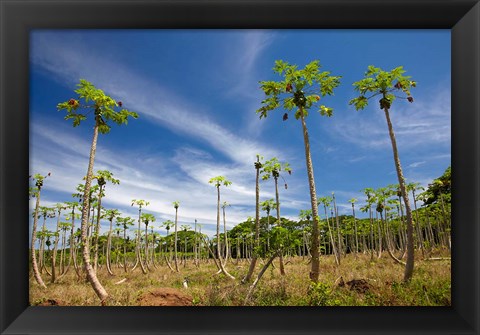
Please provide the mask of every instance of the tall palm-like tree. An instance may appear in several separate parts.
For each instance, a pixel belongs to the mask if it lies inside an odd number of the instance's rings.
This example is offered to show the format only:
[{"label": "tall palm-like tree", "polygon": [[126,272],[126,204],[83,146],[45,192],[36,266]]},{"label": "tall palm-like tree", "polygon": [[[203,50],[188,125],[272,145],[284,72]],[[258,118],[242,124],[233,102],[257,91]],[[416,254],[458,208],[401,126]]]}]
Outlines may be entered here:
[{"label": "tall palm-like tree", "polygon": [[267,228],[266,226],[267,234],[267,251],[270,250],[270,224],[270,213],[273,208],[276,208],[276,204],[274,200],[275,199],[269,199],[260,203],[260,205],[263,211],[265,211],[267,215]]},{"label": "tall palm-like tree", "polygon": [[92,178],[97,180],[98,188],[99,186],[97,197],[98,200],[97,205],[97,213],[95,229],[94,236],[94,261],[93,259],[94,267],[94,271],[97,272],[98,262],[98,241],[100,233],[100,220],[102,216],[101,211],[102,205],[101,207],[102,199],[105,194],[105,186],[107,181],[113,184],[118,184],[121,182],[117,179],[113,178],[113,173],[107,170],[99,170]]},{"label": "tall palm-like tree", "polygon": [[229,247],[227,231],[226,224],[226,216],[225,211],[226,207],[230,206],[231,205],[227,202],[225,200],[222,205],[223,217],[224,238],[224,245],[225,253],[224,264],[226,264],[229,256]]},{"label": "tall palm-like tree", "polygon": [[187,255],[187,231],[190,230],[190,226],[186,225],[182,225],[180,228],[184,233],[184,252],[183,263],[184,267],[186,267]]},{"label": "tall palm-like tree", "polygon": [[69,222],[60,222],[59,228],[61,232],[62,244],[62,248],[60,254],[60,258],[59,269],[62,275],[65,271],[65,259],[64,259],[66,252],[65,253],[66,245],[66,231],[73,225]]},{"label": "tall palm-like tree", "polygon": [[149,202],[141,199],[133,199],[131,205],[132,206],[137,205],[139,209],[138,220],[138,228],[136,234],[136,249],[135,247],[136,255],[136,260],[134,265],[131,271],[135,270],[139,263],[143,273],[146,275],[147,271],[145,267],[141,258],[140,240],[141,236],[141,226],[142,212],[142,208],[149,205]]},{"label": "tall palm-like tree", "polygon": [[[260,171],[264,165],[262,163],[263,157],[258,154],[256,156],[257,160],[255,161],[254,165],[256,172],[256,188],[255,186],[256,194],[255,220],[255,243],[258,250],[260,240],[260,199],[259,195],[260,191],[259,184],[260,175]],[[242,282],[244,283],[250,281],[257,261],[257,256],[254,252],[249,268],[247,275],[243,278]]]},{"label": "tall palm-like tree", "polygon": [[124,272],[128,272],[127,265],[127,259],[126,261],[127,253],[127,242],[128,244],[127,237],[127,231],[129,227],[134,225],[134,219],[130,217],[123,217],[117,216],[116,220],[119,225],[123,228],[123,262]]},{"label": "tall palm-like tree", "polygon": [[55,283],[57,277],[56,276],[57,273],[56,268],[56,263],[58,246],[60,234],[60,226],[61,214],[63,210],[67,208],[64,204],[58,203],[54,205],[54,209],[56,210],[57,222],[56,229],[54,233],[54,246],[52,258],[51,270],[52,274],[51,279],[51,283]]},{"label": "tall palm-like tree", "polygon": [[87,278],[100,300],[102,305],[106,304],[108,294],[98,279],[90,262],[90,250],[87,235],[89,203],[89,195],[91,184],[93,177],[93,170],[97,144],[98,133],[105,134],[109,133],[111,127],[108,123],[111,121],[119,125],[126,124],[129,117],[138,118],[137,114],[124,109],[117,111],[113,110],[122,105],[89,82],[85,80],[81,79],[76,91],[77,99],[72,98],[57,105],[58,110],[65,110],[67,114],[64,119],[73,119],[73,127],[79,126],[82,121],[86,120],[88,114],[93,111],[94,121],[93,136],[90,150],[89,161],[86,175],[83,199],[81,226],[83,249],[82,253],[85,269],[87,273]]},{"label": "tall palm-like tree", "polygon": [[156,220],[155,216],[149,213],[143,213],[142,215],[142,219],[145,225],[145,263],[148,269],[149,265],[148,264],[149,262],[148,249],[149,245],[148,238],[148,225],[151,223],[156,221]]},{"label": "tall palm-like tree", "polygon": [[178,215],[179,201],[175,201],[174,200],[173,205],[175,209],[175,223],[174,242],[174,255],[175,271],[178,272],[179,272],[178,261]]},{"label": "tall palm-like tree", "polygon": [[76,255],[75,238],[74,234],[75,230],[75,219],[79,218],[79,217],[78,213],[74,212],[78,205],[79,207],[79,202],[73,201],[69,202],[64,203],[67,209],[71,209],[71,211],[67,219],[69,218],[71,222],[70,239],[70,248],[68,265],[66,271],[65,270],[63,274],[65,274],[68,270],[72,261],[76,262]]},{"label": "tall palm-like tree", "polygon": [[[416,85],[415,81],[412,81],[410,76],[404,76],[405,71],[402,66],[395,68],[390,71],[384,71],[380,68],[371,65],[365,74],[365,78],[354,83],[355,90],[359,92],[360,96],[353,99],[349,102],[358,110],[364,109],[368,104],[368,100],[376,96],[379,96],[380,109],[384,111],[392,147],[394,163],[402,197],[404,201],[406,211],[407,229],[407,257],[404,275],[404,281],[406,282],[410,280],[413,274],[414,264],[414,250],[412,213],[404,176],[398,151],[397,144],[393,127],[390,117],[390,110],[392,104],[396,98],[407,99],[411,104],[413,100],[409,90]],[[396,93],[402,93],[402,96],[397,96]],[[370,93],[369,97],[365,96]]]},{"label": "tall palm-like tree", "polygon": [[169,256],[170,260],[172,257],[171,252],[171,240],[169,244],[169,240],[168,238],[169,234],[169,231],[174,224],[175,223],[170,220],[166,220],[160,225],[165,228],[167,232],[166,247],[169,250],[165,250],[167,251],[171,254]]},{"label": "tall palm-like tree", "polygon": [[358,200],[356,198],[352,198],[347,201],[350,202],[352,207],[353,221],[354,226],[355,244],[355,255],[359,252],[359,248],[358,235],[356,219],[355,210],[355,204]]},{"label": "tall palm-like tree", "polygon": [[[266,161],[263,165],[263,170],[261,171],[263,180],[267,180],[272,176],[274,180],[275,189],[276,203],[277,225],[281,227],[280,208],[279,196],[278,185],[278,178],[281,177],[280,171],[287,171],[290,175],[292,171],[288,162],[282,163],[275,157],[271,159]],[[285,272],[283,258],[283,253],[281,252],[279,253],[280,267],[280,271],[281,275],[285,275]],[[287,185],[285,182],[285,189],[287,189]]]},{"label": "tall palm-like tree", "polygon": [[38,216],[40,205],[40,198],[41,190],[43,186],[44,179],[50,175],[49,172],[47,176],[43,176],[40,174],[35,174],[32,178],[35,183],[35,187],[30,187],[29,191],[29,195],[36,198],[36,202],[34,211],[32,231],[31,244],[31,248],[32,266],[34,277],[37,282],[41,287],[46,288],[46,286],[41,277],[37,262],[35,245],[37,236],[37,230]]},{"label": "tall palm-like tree", "polygon": [[329,220],[327,209],[330,205],[333,199],[331,197],[325,196],[327,197],[321,197],[318,199],[318,203],[322,203],[324,207],[325,219],[327,224],[330,240],[332,247],[333,252],[335,259],[337,265],[340,265],[340,258],[337,246],[336,245],[333,235],[332,229]]},{"label": "tall palm-like tree", "polygon": [[[47,230],[46,227],[46,222],[47,218],[54,218],[55,216],[53,209],[45,206],[40,206],[39,209],[39,216],[38,218],[42,217],[43,219],[43,223],[41,231],[43,232]],[[45,268],[44,261],[44,250],[45,238],[46,238],[45,234],[41,234],[39,238],[40,238],[39,244],[40,244],[39,248],[39,252],[38,265],[40,272],[42,273],[44,266]]]},{"label": "tall palm-like tree", "polygon": [[[308,252],[309,257],[311,257],[309,243],[307,243],[307,238],[305,233],[306,227],[306,225],[303,225],[302,230],[302,235],[303,243],[302,241],[303,249],[303,258]],[[299,217],[300,221],[307,221],[307,226],[310,226],[310,221],[312,214],[311,209],[307,209],[309,210],[300,210]]]},{"label": "tall palm-like tree", "polygon": [[121,214],[118,209],[109,209],[105,211],[105,217],[110,223],[109,229],[107,237],[106,261],[106,264],[107,270],[110,275],[114,275],[114,274],[111,268],[111,259],[110,259],[112,243],[112,238],[113,220]]},{"label": "tall palm-like tree", "polygon": [[422,252],[422,255],[425,259],[425,251],[423,238],[423,234],[418,214],[417,203],[416,191],[420,190],[422,191],[425,189],[418,183],[411,183],[407,184],[407,190],[411,192],[412,192],[412,196],[414,203],[415,221],[416,233],[417,237],[418,247]]},{"label": "tall palm-like tree", "polygon": [[222,259],[220,249],[220,192],[220,188],[222,185],[227,187],[233,183],[227,179],[223,176],[218,176],[210,179],[209,183],[214,185],[217,189],[217,227],[216,231],[217,245],[217,256],[220,269],[222,273],[226,276],[231,279],[236,279],[232,275],[228,273],[225,267],[222,263]]},{"label": "tall palm-like tree", "polygon": [[[292,65],[282,60],[277,60],[273,69],[274,72],[283,77],[282,81],[261,81],[261,88],[266,95],[266,99],[262,101],[263,106],[257,110],[261,118],[267,117],[268,113],[273,110],[279,108],[283,108],[287,111],[283,116],[283,120],[287,120],[289,111],[295,110],[294,115],[296,119],[301,121],[304,142],[306,163],[313,219],[312,234],[312,259],[311,270],[309,276],[312,281],[318,282],[320,270],[320,250],[319,217],[315,182],[313,166],[311,156],[309,137],[306,121],[309,109],[315,106],[322,97],[333,94],[333,90],[340,84],[340,77],[336,76],[330,76],[329,72],[319,72],[320,66],[318,59],[313,61],[300,70],[296,65]],[[320,114],[329,117],[333,115],[333,109],[320,104],[319,109]]]}]

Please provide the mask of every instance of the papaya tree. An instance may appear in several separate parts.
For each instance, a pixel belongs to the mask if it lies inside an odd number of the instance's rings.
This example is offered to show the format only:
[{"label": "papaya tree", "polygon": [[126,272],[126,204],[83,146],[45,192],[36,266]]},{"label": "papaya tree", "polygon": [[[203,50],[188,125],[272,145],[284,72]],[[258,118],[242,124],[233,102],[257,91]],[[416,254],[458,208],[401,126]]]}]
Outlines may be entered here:
[{"label": "papaya tree", "polygon": [[183,232],[184,236],[184,252],[183,263],[184,267],[186,267],[187,257],[187,231],[190,230],[190,226],[188,225],[183,225],[180,227]]},{"label": "papaya tree", "polygon": [[175,201],[174,200],[173,205],[175,209],[175,221],[174,244],[174,255],[175,271],[179,273],[178,260],[178,215],[179,201]]},{"label": "papaya tree", "polygon": [[227,179],[223,176],[218,176],[210,179],[209,183],[214,185],[217,189],[217,225],[216,229],[217,247],[217,257],[220,269],[222,273],[226,276],[231,279],[236,279],[232,275],[228,273],[225,267],[222,263],[222,259],[220,249],[220,192],[220,188],[222,185],[227,187],[233,183]]},{"label": "papaya tree", "polygon": [[334,90],[340,83],[340,76],[331,76],[329,71],[320,72],[320,64],[317,59],[308,64],[302,69],[298,69],[297,65],[290,64],[282,60],[277,60],[273,69],[274,72],[281,76],[284,80],[276,81],[260,81],[261,87],[267,98],[262,101],[263,106],[256,111],[260,115],[260,119],[267,117],[269,112],[278,108],[286,110],[283,116],[283,120],[287,120],[290,112],[294,109],[294,117],[301,122],[304,141],[306,165],[308,178],[313,220],[312,231],[312,261],[310,274],[309,276],[312,281],[318,282],[320,270],[320,249],[319,218],[314,173],[311,155],[308,131],[306,121],[310,109],[317,106],[321,115],[329,117],[333,115],[333,109],[322,104],[319,104],[320,99],[328,95],[332,95]]},{"label": "papaya tree", "polygon": [[[273,177],[274,181],[276,201],[277,226],[281,226],[280,209],[279,195],[278,186],[278,178],[281,177],[280,172],[285,171],[291,174],[292,171],[288,162],[282,163],[275,157],[265,162],[263,166],[263,170],[261,171],[263,180],[267,180],[271,177]],[[281,275],[285,275],[284,263],[283,260],[283,253],[281,252],[279,253],[280,267],[280,271]],[[285,182],[285,187],[287,190],[287,185]]]},{"label": "papaya tree", "polygon": [[60,234],[60,223],[62,210],[66,209],[66,205],[59,203],[58,203],[54,205],[54,210],[56,210],[57,222],[56,228],[54,234],[55,239],[54,240],[54,246],[51,266],[52,266],[51,270],[52,274],[51,279],[51,283],[55,283],[56,279],[56,263],[58,246]]},{"label": "papaya tree", "polygon": [[352,198],[347,201],[350,202],[352,207],[353,221],[354,228],[355,242],[355,255],[359,252],[359,248],[358,235],[356,218],[355,211],[355,204],[358,200],[356,198]]},{"label": "papaya tree", "polygon": [[97,272],[98,260],[98,240],[100,233],[100,220],[102,216],[100,212],[102,207],[101,206],[102,199],[105,194],[105,186],[107,181],[113,184],[119,184],[120,182],[119,180],[114,178],[112,173],[107,170],[99,170],[92,178],[97,180],[98,189],[97,200],[98,198],[97,205],[97,213],[95,229],[94,237],[95,235],[94,244],[94,271]]},{"label": "papaya tree", "polygon": [[139,263],[143,273],[146,275],[147,271],[142,261],[141,256],[140,242],[141,232],[141,230],[142,208],[149,205],[149,202],[141,199],[133,199],[131,205],[132,206],[137,205],[139,209],[138,224],[138,228],[136,234],[136,245],[135,249],[136,255],[136,260],[134,265],[131,271],[135,270]]},{"label": "papaya tree", "polygon": [[224,264],[226,264],[229,256],[229,247],[227,230],[226,225],[226,216],[225,211],[226,207],[230,206],[230,204],[228,202],[224,201],[222,205],[223,220],[224,236],[224,242],[225,246],[224,247],[225,251]]},{"label": "papaya tree", "polygon": [[142,219],[145,225],[145,263],[148,269],[149,265],[147,264],[149,263],[148,252],[148,245],[149,247],[148,238],[148,225],[156,220],[155,216],[149,213],[143,213],[142,215]]},{"label": "papaya tree", "polygon": [[66,260],[65,262],[66,248],[66,233],[69,228],[73,225],[69,222],[60,222],[59,228],[61,232],[62,244],[62,248],[60,254],[60,261],[59,265],[61,275],[65,272],[65,266]]},{"label": "papaya tree", "polygon": [[66,273],[69,268],[72,261],[76,262],[75,245],[75,240],[74,236],[75,228],[75,219],[79,218],[79,217],[78,213],[74,212],[78,205],[79,207],[79,202],[73,201],[69,202],[64,203],[67,209],[71,209],[70,213],[66,219],[71,220],[70,239],[70,248],[68,265],[66,270],[62,275]]},{"label": "papaya tree", "polygon": [[407,229],[407,257],[404,275],[404,281],[406,282],[410,280],[412,276],[414,267],[414,255],[413,226],[412,213],[405,180],[403,173],[393,126],[390,117],[390,110],[393,103],[397,98],[404,99],[411,103],[415,100],[411,97],[410,89],[416,86],[416,82],[411,80],[411,76],[404,76],[405,71],[402,66],[397,67],[389,71],[385,71],[380,68],[370,65],[365,75],[365,78],[352,84],[360,94],[357,98],[351,99],[349,103],[355,106],[356,110],[363,110],[368,104],[369,100],[375,97],[379,97],[379,108],[384,111],[393,152],[393,158],[402,197],[404,201],[406,211]]},{"label": "papaya tree", "polygon": [[41,277],[37,262],[35,245],[37,236],[37,229],[38,217],[40,205],[40,198],[41,190],[43,186],[44,179],[51,175],[49,172],[47,176],[43,176],[40,174],[35,174],[33,177],[31,176],[35,186],[29,188],[29,196],[36,198],[36,202],[34,211],[32,231],[31,244],[32,269],[36,282],[43,288],[47,288]]},{"label": "papaya tree", "polygon": [[[175,223],[170,220],[166,220],[160,225],[165,228],[167,232],[166,241],[166,248],[167,248],[166,252],[169,252],[169,259],[173,258],[172,257],[171,252],[172,254],[171,247],[171,239],[167,238],[169,237],[169,231],[174,224]],[[167,259],[167,264],[171,267],[169,262],[166,256],[165,257],[166,261]]]},{"label": "papaya tree", "polygon": [[65,120],[73,120],[73,127],[79,126],[81,122],[87,119],[87,115],[92,115],[94,119],[93,136],[91,144],[83,197],[83,202],[81,224],[82,255],[88,280],[100,300],[102,305],[105,305],[108,294],[98,279],[90,262],[90,250],[87,236],[89,204],[89,198],[96,152],[98,134],[109,134],[111,127],[109,123],[113,122],[119,125],[127,124],[129,117],[137,118],[138,114],[122,108],[122,103],[115,100],[86,80],[81,79],[75,91],[77,98],[72,98],[67,101],[58,104],[56,109],[66,111]]},{"label": "papaya tree", "polygon": [[267,251],[270,250],[270,212],[275,206],[276,208],[276,204],[274,200],[275,199],[269,199],[260,203],[260,205],[263,211],[265,211],[267,215],[267,241]]},{"label": "papaya tree", "polygon": [[110,275],[114,275],[114,274],[111,268],[111,253],[113,224],[113,220],[121,214],[118,209],[110,209],[106,210],[104,215],[107,220],[108,220],[110,224],[108,233],[107,238],[106,259],[106,266],[107,270]]},{"label": "papaya tree", "polygon": [[333,252],[335,259],[336,264],[340,266],[340,257],[337,246],[334,239],[332,229],[329,220],[327,209],[330,205],[333,200],[332,197],[326,196],[318,198],[318,203],[322,203],[324,207],[325,219],[327,224],[328,232]]},{"label": "papaya tree", "polygon": [[[256,156],[257,160],[253,163],[256,171],[256,185],[255,189],[256,194],[255,221],[255,241],[256,247],[258,250],[260,241],[260,214],[259,185],[260,171],[263,166],[261,161],[264,158],[258,154]],[[257,256],[254,252],[249,268],[247,275],[243,278],[242,282],[244,283],[250,281],[252,275],[257,261]]]},{"label": "papaya tree", "polygon": [[[38,218],[42,217],[43,221],[42,232],[47,230],[46,227],[46,219],[49,218],[54,218],[55,216],[53,209],[45,206],[40,206],[39,211],[40,213]],[[40,244],[39,249],[38,267],[39,267],[41,273],[45,267],[44,262],[44,250],[45,234],[41,234],[39,238],[40,239],[39,244]]]},{"label": "papaya tree", "polygon": [[310,220],[312,216],[311,208],[306,210],[300,210],[299,217],[300,221],[306,221],[307,225],[303,224],[302,227],[302,238],[303,242],[302,243],[303,247],[303,251],[302,255],[303,257],[308,253],[309,257],[311,257],[310,249],[306,234],[305,233],[306,227],[310,226]]},{"label": "papaya tree", "polygon": [[123,257],[123,267],[125,272],[128,272],[127,265],[127,259],[126,261],[127,253],[127,242],[128,244],[127,237],[127,231],[129,227],[134,225],[134,219],[130,217],[123,217],[117,216],[116,220],[117,224],[123,228]]}]

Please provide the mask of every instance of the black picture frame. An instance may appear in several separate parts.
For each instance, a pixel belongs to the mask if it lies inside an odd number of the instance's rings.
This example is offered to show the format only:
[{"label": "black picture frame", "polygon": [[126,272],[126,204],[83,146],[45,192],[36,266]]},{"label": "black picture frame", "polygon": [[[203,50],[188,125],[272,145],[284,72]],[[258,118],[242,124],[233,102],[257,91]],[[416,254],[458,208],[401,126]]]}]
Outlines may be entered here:
[{"label": "black picture frame", "polygon": [[[418,1],[376,0],[282,0],[230,1],[210,0],[145,1],[122,0],[81,1],[69,0],[0,0],[1,47],[0,146],[1,150],[0,199],[0,330],[2,334],[281,334],[479,334],[479,242],[479,207],[480,61],[480,3],[470,0],[422,0]],[[452,161],[453,181],[452,220],[452,307],[411,307],[372,307],[286,308],[234,307],[230,308],[198,307],[69,307],[28,307],[28,189],[29,159],[29,31],[42,28],[129,28],[142,29],[165,28],[290,28],[343,28],[451,29],[452,43]]]}]

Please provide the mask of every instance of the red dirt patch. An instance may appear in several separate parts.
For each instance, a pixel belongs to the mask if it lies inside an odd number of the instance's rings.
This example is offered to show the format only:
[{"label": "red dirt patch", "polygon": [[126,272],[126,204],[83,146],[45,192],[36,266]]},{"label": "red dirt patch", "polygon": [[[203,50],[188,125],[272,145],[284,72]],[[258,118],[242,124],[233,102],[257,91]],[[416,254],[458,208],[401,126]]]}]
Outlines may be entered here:
[{"label": "red dirt patch", "polygon": [[192,297],[177,289],[171,288],[157,288],[159,289],[152,290],[140,296],[137,300],[139,306],[192,306],[193,297]]},{"label": "red dirt patch", "polygon": [[369,290],[371,286],[366,280],[362,279],[354,279],[345,283],[342,276],[341,278],[340,276],[340,281],[338,285],[338,286],[342,287],[349,286],[350,290],[354,290],[360,293],[364,293]]}]

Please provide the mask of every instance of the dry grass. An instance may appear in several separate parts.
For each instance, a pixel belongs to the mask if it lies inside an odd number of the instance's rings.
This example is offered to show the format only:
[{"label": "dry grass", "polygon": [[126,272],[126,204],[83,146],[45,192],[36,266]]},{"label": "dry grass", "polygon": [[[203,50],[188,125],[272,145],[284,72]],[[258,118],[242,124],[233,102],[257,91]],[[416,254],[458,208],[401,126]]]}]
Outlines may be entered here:
[{"label": "dry grass", "polygon": [[[336,266],[332,256],[321,257],[321,272],[318,284],[312,284],[307,277],[311,266],[300,257],[286,259],[286,277],[281,277],[276,259],[276,268],[269,268],[257,287],[249,304],[261,306],[297,306],[301,305],[332,306],[447,306],[451,304],[451,265],[449,260],[433,261],[423,261],[417,256],[413,278],[408,284],[402,283],[403,275],[403,266],[394,263],[385,253],[380,259],[370,260],[370,255],[349,255],[343,259],[340,266]],[[180,266],[180,273],[172,272],[164,263],[144,276],[138,268],[133,272],[125,273],[122,269],[114,268],[115,276],[109,276],[104,266],[99,270],[98,277],[110,296],[108,304],[112,306],[136,306],[138,298],[143,294],[159,288],[174,288],[191,295],[194,305],[211,306],[235,306],[242,305],[250,285],[240,283],[241,278],[247,273],[249,262],[242,261],[237,265],[230,263],[226,267],[236,280],[230,280],[217,273],[214,263],[202,263],[198,269],[190,261],[185,267]],[[30,302],[32,306],[54,299],[59,305],[98,306],[99,301],[89,283],[77,278],[72,268],[69,273],[54,284],[48,284],[48,275],[42,274],[49,288],[42,290],[31,277],[30,283]],[[364,290],[355,290],[355,286],[351,288],[348,282],[355,279],[365,281]],[[189,279],[189,289],[184,289],[182,285],[185,276]],[[263,264],[257,264],[256,275]],[[114,284],[125,278],[127,280],[120,284]],[[345,285],[340,286],[342,279]]]}]

